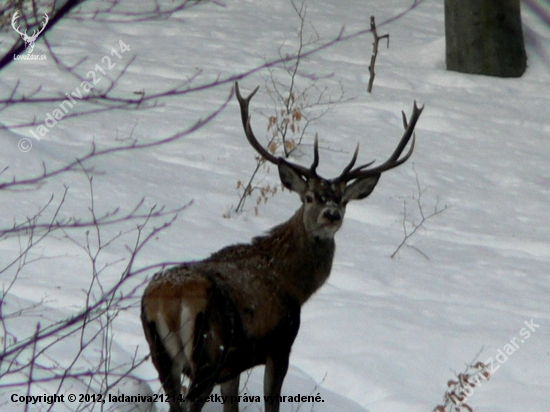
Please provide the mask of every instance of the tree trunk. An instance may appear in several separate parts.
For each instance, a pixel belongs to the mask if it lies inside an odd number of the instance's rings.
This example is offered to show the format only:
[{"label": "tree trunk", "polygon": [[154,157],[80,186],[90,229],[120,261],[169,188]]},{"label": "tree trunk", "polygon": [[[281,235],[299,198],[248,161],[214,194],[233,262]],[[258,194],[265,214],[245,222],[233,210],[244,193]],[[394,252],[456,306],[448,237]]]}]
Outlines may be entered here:
[{"label": "tree trunk", "polygon": [[520,0],[445,0],[446,61],[447,69],[466,73],[479,74],[502,77],[519,77],[525,72],[527,59],[525,50],[521,23]]}]

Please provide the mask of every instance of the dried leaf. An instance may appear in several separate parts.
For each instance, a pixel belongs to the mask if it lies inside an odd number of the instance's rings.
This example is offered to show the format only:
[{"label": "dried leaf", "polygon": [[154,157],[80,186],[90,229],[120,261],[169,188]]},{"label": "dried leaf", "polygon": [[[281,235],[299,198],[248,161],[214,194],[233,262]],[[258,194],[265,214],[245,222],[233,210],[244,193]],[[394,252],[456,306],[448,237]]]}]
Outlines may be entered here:
[{"label": "dried leaf", "polygon": [[267,130],[268,132],[277,122],[277,118],[275,116],[271,116],[270,118],[269,116]]}]

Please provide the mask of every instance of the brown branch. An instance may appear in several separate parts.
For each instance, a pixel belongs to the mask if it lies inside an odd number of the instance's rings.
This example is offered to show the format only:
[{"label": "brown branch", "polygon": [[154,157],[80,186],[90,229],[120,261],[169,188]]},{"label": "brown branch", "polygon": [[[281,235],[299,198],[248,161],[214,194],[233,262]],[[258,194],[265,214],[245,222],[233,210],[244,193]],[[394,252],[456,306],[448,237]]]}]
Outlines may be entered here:
[{"label": "brown branch", "polygon": [[[427,220],[444,212],[450,206],[446,205],[442,207],[439,206],[439,202],[437,199],[433,213],[426,215],[423,208],[423,203],[421,200],[423,194],[426,190],[426,188],[421,188],[418,176],[413,165],[413,170],[415,174],[417,189],[417,195],[413,194],[411,198],[416,203],[419,215],[420,215],[420,220],[417,224],[413,218],[410,222],[406,222],[408,217],[406,199],[404,199],[403,206],[403,227],[404,237],[401,242],[390,257],[393,258],[398,254],[401,248],[405,245],[412,248],[421,254],[425,258],[429,260],[428,256],[418,248],[407,243],[410,238],[421,228],[425,229],[424,224]],[[407,230],[407,223],[409,223],[413,230]]]},{"label": "brown branch", "polygon": [[370,74],[370,77],[367,90],[370,94],[371,93],[375,76],[375,72],[374,68],[378,52],[378,45],[380,40],[386,38],[387,40],[387,46],[389,49],[389,34],[384,34],[386,35],[379,36],[376,29],[375,18],[374,16],[371,16],[370,23],[370,28],[372,33],[374,37],[373,48],[373,52],[372,52],[370,64],[368,69]]}]

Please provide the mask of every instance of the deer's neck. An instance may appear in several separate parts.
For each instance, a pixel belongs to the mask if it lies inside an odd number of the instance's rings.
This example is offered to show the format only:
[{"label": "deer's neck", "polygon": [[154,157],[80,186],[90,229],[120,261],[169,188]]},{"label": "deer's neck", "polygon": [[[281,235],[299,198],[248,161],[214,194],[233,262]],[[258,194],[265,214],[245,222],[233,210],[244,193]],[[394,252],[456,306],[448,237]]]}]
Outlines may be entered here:
[{"label": "deer's neck", "polygon": [[255,238],[252,244],[254,248],[267,257],[270,272],[280,278],[281,286],[287,289],[289,293],[303,303],[325,282],[330,273],[335,250],[335,243],[333,238],[320,238],[312,236],[306,232],[303,221],[303,205],[287,222],[275,227],[265,236]]}]

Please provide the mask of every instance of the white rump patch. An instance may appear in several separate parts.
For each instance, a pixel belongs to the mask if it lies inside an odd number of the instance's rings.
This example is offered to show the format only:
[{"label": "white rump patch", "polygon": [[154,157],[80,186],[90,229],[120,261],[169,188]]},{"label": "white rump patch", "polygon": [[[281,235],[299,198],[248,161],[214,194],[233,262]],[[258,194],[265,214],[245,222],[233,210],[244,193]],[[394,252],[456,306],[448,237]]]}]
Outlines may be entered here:
[{"label": "white rump patch", "polygon": [[182,304],[180,315],[180,325],[179,336],[183,349],[183,353],[185,358],[185,362],[194,370],[194,365],[192,361],[194,328],[194,322],[195,320],[190,309],[184,304]]}]

